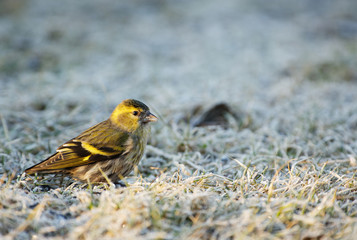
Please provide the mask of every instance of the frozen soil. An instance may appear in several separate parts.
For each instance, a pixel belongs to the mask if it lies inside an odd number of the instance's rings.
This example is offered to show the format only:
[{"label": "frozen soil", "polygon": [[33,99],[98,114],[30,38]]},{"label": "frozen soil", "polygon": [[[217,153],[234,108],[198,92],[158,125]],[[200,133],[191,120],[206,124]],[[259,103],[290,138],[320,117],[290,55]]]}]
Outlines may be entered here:
[{"label": "frozen soil", "polygon": [[[83,1],[3,0],[0,5],[0,233],[3,239],[302,239],[353,239],[357,232],[357,5],[357,1],[310,1],[256,0],[192,1],[136,0],[132,1],[96,0]],[[58,146],[94,124],[107,118],[115,106],[125,98],[135,98],[147,103],[160,120],[154,125],[145,156],[136,170],[122,181],[127,187],[107,185],[92,186],[60,176],[24,176],[21,171],[51,155]],[[231,111],[224,114],[225,124],[221,126],[195,127],[195,123],[210,107],[223,102]]]}]

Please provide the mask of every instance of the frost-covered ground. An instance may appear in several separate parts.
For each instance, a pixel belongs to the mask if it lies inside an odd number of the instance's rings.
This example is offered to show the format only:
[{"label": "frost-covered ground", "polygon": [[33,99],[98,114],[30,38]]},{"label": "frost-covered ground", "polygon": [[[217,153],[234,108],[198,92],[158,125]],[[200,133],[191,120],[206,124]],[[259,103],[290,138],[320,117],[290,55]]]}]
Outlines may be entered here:
[{"label": "frost-covered ground", "polygon": [[[353,239],[357,232],[357,5],[357,1],[286,1],[282,0],[166,1],[162,0],[138,1],[92,0],[88,1],[2,0],[0,7],[0,234],[6,239],[273,239]],[[153,127],[146,155],[135,172],[125,180],[128,187],[90,186],[57,176],[38,178],[19,175],[23,170],[53,153],[56,147],[92,125],[107,118],[115,106],[125,98],[135,98],[147,103],[160,119]],[[223,102],[232,110],[224,127],[193,127],[207,109]]]}]

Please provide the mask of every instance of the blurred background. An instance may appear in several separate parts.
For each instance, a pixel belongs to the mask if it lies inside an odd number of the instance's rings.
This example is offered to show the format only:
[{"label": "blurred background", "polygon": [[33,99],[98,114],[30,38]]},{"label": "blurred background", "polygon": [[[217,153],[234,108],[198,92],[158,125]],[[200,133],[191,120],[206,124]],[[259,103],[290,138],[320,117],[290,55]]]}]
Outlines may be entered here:
[{"label": "blurred background", "polygon": [[340,82],[349,84],[356,84],[357,22],[357,1],[309,0],[292,1],[276,0],[268,1],[260,0],[188,1],[142,0],[126,1],[104,0],[75,1],[19,0],[0,0],[0,108],[3,113],[46,110],[46,115],[53,110],[61,114],[68,114],[74,109],[78,110],[71,117],[88,112],[93,122],[104,119],[120,101],[126,98],[138,98],[159,112],[168,114],[172,111],[185,109],[195,105],[209,105],[223,101],[242,106],[259,108],[258,102],[275,101],[280,98],[302,93],[320,87],[316,82]]}]

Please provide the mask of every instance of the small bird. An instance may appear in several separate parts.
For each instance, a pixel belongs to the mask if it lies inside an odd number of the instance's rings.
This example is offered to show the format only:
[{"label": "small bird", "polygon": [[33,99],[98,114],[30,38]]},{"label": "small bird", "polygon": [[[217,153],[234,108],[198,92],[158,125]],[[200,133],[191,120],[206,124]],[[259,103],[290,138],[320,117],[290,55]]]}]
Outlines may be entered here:
[{"label": "small bird", "polygon": [[107,182],[107,177],[114,183],[124,176],[128,175],[139,162],[143,155],[144,151],[150,132],[150,127],[149,123],[157,121],[157,117],[151,113],[148,107],[143,103],[137,100],[132,99],[128,99],[123,101],[117,106],[108,119],[88,129],[76,137],[70,140],[59,147],[54,154],[43,161],[25,170],[26,174],[45,173],[65,173],[76,179],[93,183],[100,182]]}]

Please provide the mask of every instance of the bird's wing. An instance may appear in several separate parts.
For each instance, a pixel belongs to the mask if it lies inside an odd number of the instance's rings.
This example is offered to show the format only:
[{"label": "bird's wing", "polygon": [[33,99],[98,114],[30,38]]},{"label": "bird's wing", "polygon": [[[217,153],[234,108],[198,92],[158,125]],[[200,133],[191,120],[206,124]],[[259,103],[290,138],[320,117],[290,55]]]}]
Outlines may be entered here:
[{"label": "bird's wing", "polygon": [[105,160],[108,160],[120,157],[125,151],[125,144],[129,136],[127,133],[114,131],[113,129],[109,128],[103,129],[99,124],[95,126],[84,132],[77,137],[67,142],[58,148],[56,153],[40,163],[26,170],[29,174],[42,171],[52,171],[66,169],[85,165]]}]

